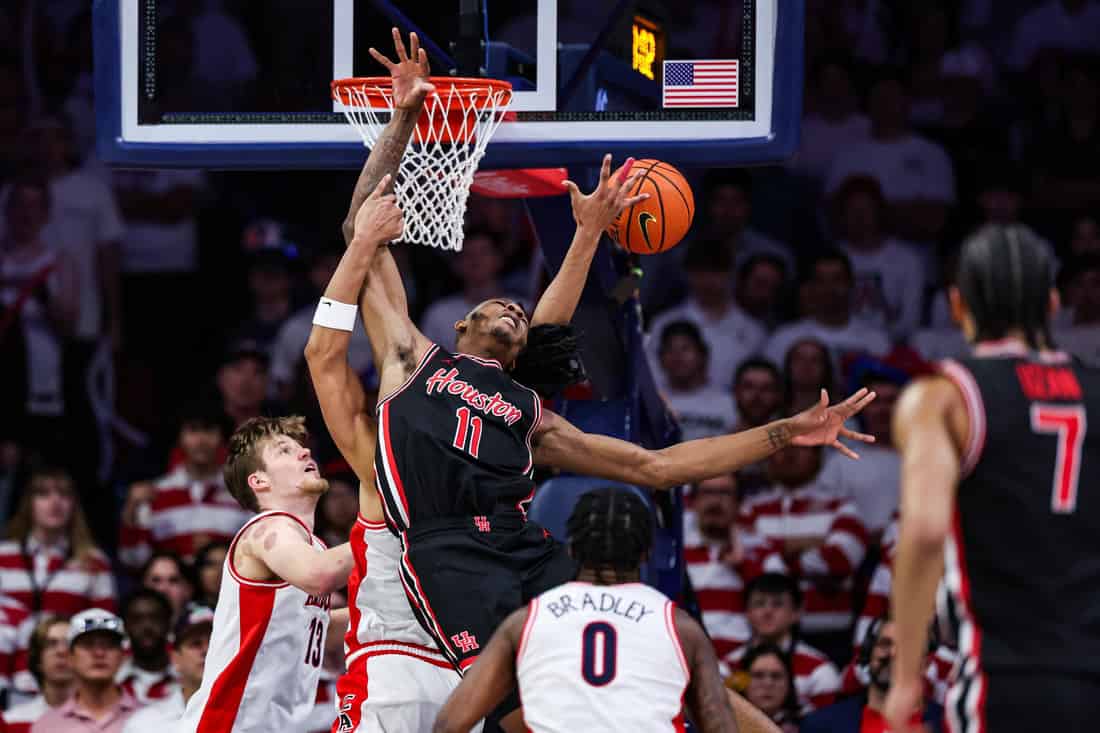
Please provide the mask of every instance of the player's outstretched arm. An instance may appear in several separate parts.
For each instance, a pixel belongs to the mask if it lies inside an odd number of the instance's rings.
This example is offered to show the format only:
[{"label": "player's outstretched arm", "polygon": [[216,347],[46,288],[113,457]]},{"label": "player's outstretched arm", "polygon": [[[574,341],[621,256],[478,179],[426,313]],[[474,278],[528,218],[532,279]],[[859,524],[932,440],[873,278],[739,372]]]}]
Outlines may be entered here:
[{"label": "player's outstretched arm", "polygon": [[392,177],[385,189],[388,193],[396,179],[398,167],[420,115],[425,97],[435,89],[429,82],[430,66],[426,52],[420,47],[417,33],[410,34],[410,47],[407,53],[399,30],[393,27],[392,31],[397,62],[392,61],[372,47],[369,53],[390,72],[394,101],[394,111],[368,156],[359,176],[342,229],[345,245],[350,245],[354,230],[355,217],[362,204],[386,174]]},{"label": "player's outstretched arm", "polygon": [[893,434],[901,456],[901,516],[891,599],[896,638],[896,657],[892,666],[892,681],[885,712],[892,730],[907,731],[912,712],[920,705],[929,625],[934,613],[936,589],[943,572],[944,544],[951,526],[958,483],[961,474],[959,446],[964,445],[969,427],[962,396],[954,385],[941,376],[917,381],[906,389],[898,403],[893,420]]},{"label": "player's outstretched arm", "polygon": [[612,174],[611,169],[611,154],[606,154],[603,159],[598,187],[591,194],[582,194],[574,182],[568,180],[563,183],[569,191],[576,228],[574,237],[558,272],[539,300],[531,319],[531,327],[543,324],[569,324],[578,304],[601,236],[623,209],[648,198],[649,194],[629,195],[641,172],[630,174],[634,158],[628,158],[626,162]]},{"label": "player's outstretched arm", "polygon": [[252,525],[243,537],[239,550],[243,563],[233,561],[244,568],[246,577],[257,579],[270,574],[312,595],[326,595],[343,587],[353,566],[353,559],[349,543],[345,543],[319,553],[312,549],[311,541],[299,523],[285,516],[273,516]]},{"label": "player's outstretched arm", "polygon": [[793,417],[779,420],[757,428],[726,435],[689,441],[658,450],[648,450],[629,442],[603,435],[584,433],[555,413],[546,410],[534,437],[534,459],[536,464],[582,474],[659,489],[664,489],[733,472],[767,457],[788,445],[828,445],[854,459],[859,456],[839,441],[840,437],[865,442],[874,442],[872,436],[848,430],[843,423],[874,399],[875,393],[862,388],[842,403],[829,407],[824,389],[820,403]]},{"label": "player's outstretched arm", "polygon": [[452,693],[440,711],[433,727],[433,733],[466,733],[503,701],[516,684],[516,655],[523,629],[527,619],[528,608],[524,607],[514,612],[502,623],[476,661],[466,672],[461,683]]},{"label": "player's outstretched arm", "polygon": [[718,673],[718,663],[710,640],[697,622],[682,610],[677,608],[674,613],[674,621],[687,663],[690,680],[686,694],[685,703],[695,727],[705,733],[738,733],[739,726],[725,688]]}]

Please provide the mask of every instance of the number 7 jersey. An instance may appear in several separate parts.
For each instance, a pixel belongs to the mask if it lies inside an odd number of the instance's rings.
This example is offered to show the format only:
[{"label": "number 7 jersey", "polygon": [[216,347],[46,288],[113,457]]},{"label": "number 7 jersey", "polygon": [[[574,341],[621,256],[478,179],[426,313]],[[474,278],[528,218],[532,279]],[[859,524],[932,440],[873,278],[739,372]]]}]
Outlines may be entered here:
[{"label": "number 7 jersey", "polygon": [[274,516],[287,516],[297,521],[316,552],[326,549],[324,543],[293,515],[278,510],[257,514],[239,530],[227,552],[201,687],[189,701],[178,729],[179,733],[286,733],[302,730],[315,705],[326,634],[330,618],[330,596],[313,596],[282,581],[256,581],[241,577],[234,567],[233,556],[238,540],[250,526]]}]

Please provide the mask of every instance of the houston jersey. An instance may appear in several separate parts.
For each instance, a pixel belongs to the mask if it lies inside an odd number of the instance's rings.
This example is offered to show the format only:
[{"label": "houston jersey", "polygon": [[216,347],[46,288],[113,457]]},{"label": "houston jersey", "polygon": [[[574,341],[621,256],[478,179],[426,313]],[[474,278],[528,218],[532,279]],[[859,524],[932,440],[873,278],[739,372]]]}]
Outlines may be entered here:
[{"label": "houston jersey", "polygon": [[682,704],[690,673],[673,621],[674,604],[659,591],[639,583],[605,586],[571,581],[532,599],[517,656],[517,674],[526,725],[535,733],[574,733],[578,731],[683,731]]},{"label": "houston jersey", "polygon": [[414,657],[451,670],[450,664],[438,650],[434,642],[415,619],[400,578],[401,547],[400,540],[388,530],[384,523],[371,523],[359,516],[351,532],[350,542],[355,564],[348,583],[350,622],[345,638],[345,656],[348,669],[359,657],[386,654],[401,654]]},{"label": "houston jersey", "polygon": [[[283,581],[252,581],[238,575],[232,560],[238,539],[250,526],[271,516],[288,516],[302,523],[286,512],[270,511],[256,515],[236,535],[227,554],[201,687],[188,702],[179,730],[185,733],[241,733],[302,730],[315,704],[331,604],[328,596],[312,596]],[[317,552],[323,552],[325,545],[302,524],[302,529]]]},{"label": "houston jersey", "polygon": [[433,344],[406,382],[378,404],[378,449],[376,453],[377,480],[389,522],[401,532],[422,518],[489,515],[509,506],[523,511],[533,495],[531,437],[541,417],[541,405],[536,393],[512,380],[497,361],[461,354],[452,354]]},{"label": "houston jersey", "polygon": [[[978,345],[973,358],[944,362],[940,370],[960,388],[969,415],[970,433],[963,455],[953,535],[947,546],[945,580],[962,657],[962,685],[984,685],[982,673],[991,670],[1040,674],[1047,672],[1100,676],[1100,491],[1100,372],[1075,364],[1062,354],[1034,354],[1004,342]],[[967,698],[981,698],[985,691],[978,689]]]}]

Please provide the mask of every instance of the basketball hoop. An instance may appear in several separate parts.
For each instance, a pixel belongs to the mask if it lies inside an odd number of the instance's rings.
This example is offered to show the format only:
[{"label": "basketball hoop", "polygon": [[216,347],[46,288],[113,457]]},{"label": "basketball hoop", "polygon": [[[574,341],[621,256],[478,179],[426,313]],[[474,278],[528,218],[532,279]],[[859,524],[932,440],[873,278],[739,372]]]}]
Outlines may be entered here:
[{"label": "basketball hoop", "polygon": [[[469,78],[432,77],[430,81],[437,90],[427,96],[410,146],[401,160],[395,180],[396,199],[404,212],[405,226],[403,240],[455,251],[462,249],[463,221],[470,188],[478,165],[492,136],[504,118],[512,97],[512,84],[501,80]],[[391,77],[343,78],[332,82],[332,96],[340,105],[348,121],[360,134],[366,147],[373,148],[394,109]]]}]

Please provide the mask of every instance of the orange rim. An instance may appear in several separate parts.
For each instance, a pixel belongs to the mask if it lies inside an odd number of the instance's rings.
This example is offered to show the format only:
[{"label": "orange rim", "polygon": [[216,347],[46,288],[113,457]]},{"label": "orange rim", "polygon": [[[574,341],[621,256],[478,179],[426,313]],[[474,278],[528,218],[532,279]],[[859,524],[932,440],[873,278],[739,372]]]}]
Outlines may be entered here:
[{"label": "orange rim", "polygon": [[[429,96],[446,98],[452,93],[486,107],[496,92],[506,92],[510,98],[512,86],[509,82],[495,79],[463,77],[430,77],[429,80],[437,90]],[[332,98],[350,107],[356,104],[351,92],[364,95],[373,109],[390,110],[389,92],[391,83],[391,77],[381,76],[377,77],[354,77],[335,80],[331,82]]]}]

